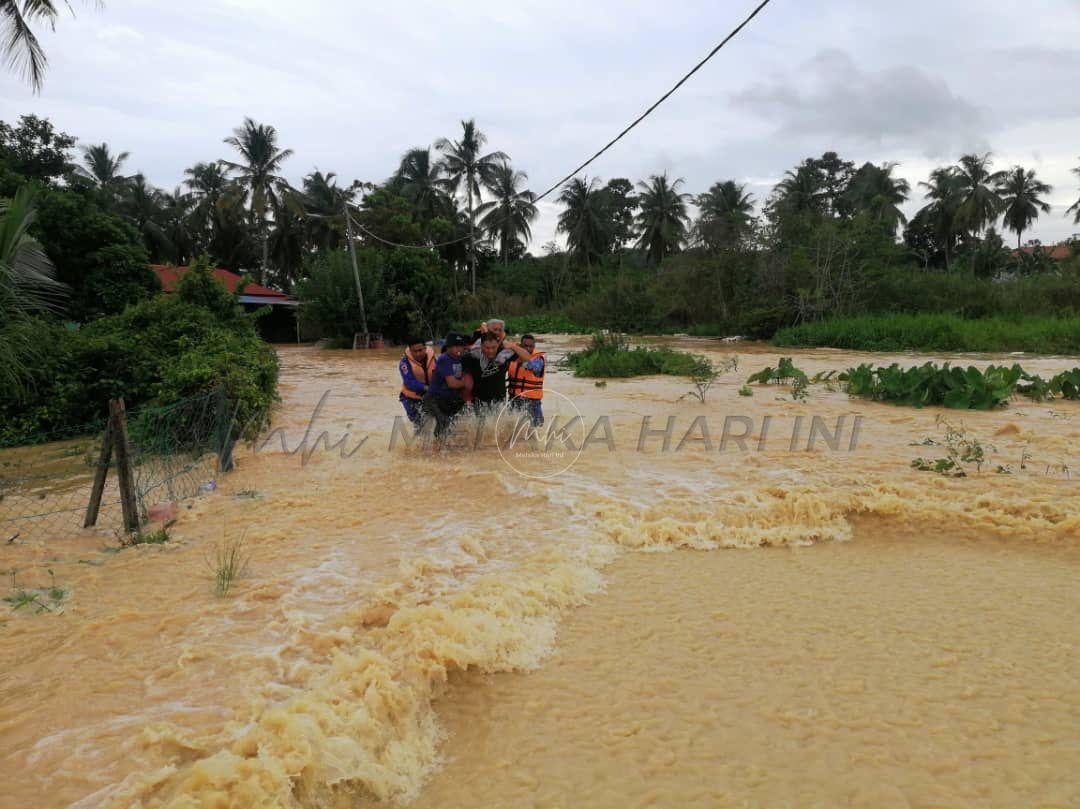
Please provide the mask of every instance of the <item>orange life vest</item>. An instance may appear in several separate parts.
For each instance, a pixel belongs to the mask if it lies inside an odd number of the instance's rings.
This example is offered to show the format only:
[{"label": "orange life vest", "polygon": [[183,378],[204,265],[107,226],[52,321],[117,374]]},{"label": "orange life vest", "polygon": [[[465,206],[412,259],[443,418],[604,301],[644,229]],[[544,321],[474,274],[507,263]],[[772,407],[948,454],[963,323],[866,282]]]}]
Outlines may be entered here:
[{"label": "orange life vest", "polygon": [[[519,357],[515,356],[509,362],[507,366],[507,374],[508,394],[511,399],[519,397],[538,400],[543,398],[543,376],[538,376],[528,369]],[[531,355],[530,360],[544,357],[544,353],[537,351]]]},{"label": "orange life vest", "polygon": [[[426,348],[426,362],[422,365],[415,359],[410,351],[406,348],[404,358],[409,364],[414,377],[426,385],[430,385],[436,362],[433,349]],[[424,395],[410,390],[403,382],[401,390],[401,394],[407,398],[415,400],[422,400]]]}]

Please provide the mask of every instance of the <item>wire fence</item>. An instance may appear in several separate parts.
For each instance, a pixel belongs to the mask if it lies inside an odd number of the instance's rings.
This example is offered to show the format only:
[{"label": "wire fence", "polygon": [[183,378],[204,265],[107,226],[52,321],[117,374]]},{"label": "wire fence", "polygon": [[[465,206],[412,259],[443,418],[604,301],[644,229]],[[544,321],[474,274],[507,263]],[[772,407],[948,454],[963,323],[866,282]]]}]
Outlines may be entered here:
[{"label": "wire fence", "polygon": [[[0,443],[0,542],[20,538],[62,539],[82,532],[95,476],[104,465],[107,473],[95,527],[119,532],[123,526],[120,489],[114,463],[101,455],[108,423],[104,415],[100,420],[40,436],[30,445],[11,446]],[[231,467],[233,406],[221,388],[202,396],[185,399],[165,407],[145,407],[126,413],[135,499],[140,520],[147,521],[159,505],[187,500],[215,486],[217,477]]]}]

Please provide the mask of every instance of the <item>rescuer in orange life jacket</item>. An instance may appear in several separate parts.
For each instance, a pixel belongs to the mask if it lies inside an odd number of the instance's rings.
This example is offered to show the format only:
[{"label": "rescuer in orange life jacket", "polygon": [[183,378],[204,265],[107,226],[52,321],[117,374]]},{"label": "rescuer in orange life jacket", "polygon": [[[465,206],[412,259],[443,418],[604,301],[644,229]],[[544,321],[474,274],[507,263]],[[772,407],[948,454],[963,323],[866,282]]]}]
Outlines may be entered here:
[{"label": "rescuer in orange life jacket", "polygon": [[541,426],[544,422],[542,404],[545,367],[545,357],[543,352],[536,351],[536,340],[532,334],[524,334],[520,341],[520,347],[528,356],[528,360],[518,356],[511,357],[507,365],[507,384],[511,408],[524,409],[529,415],[534,426]]},{"label": "rescuer in orange life jacket", "polygon": [[409,337],[404,355],[399,364],[399,370],[402,380],[402,385],[399,398],[410,421],[419,428],[423,417],[421,403],[431,383],[436,361],[433,349],[427,347],[423,339]]}]

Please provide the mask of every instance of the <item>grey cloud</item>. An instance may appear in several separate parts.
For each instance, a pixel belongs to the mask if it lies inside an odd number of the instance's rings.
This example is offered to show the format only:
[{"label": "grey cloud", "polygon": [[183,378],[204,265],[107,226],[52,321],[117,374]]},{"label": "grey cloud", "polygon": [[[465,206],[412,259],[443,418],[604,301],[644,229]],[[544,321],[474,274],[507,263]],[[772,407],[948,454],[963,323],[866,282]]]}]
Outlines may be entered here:
[{"label": "grey cloud", "polygon": [[780,135],[826,134],[846,140],[902,145],[930,153],[939,153],[958,143],[970,143],[973,136],[984,135],[985,117],[979,108],[952,92],[945,80],[928,75],[916,66],[906,65],[871,71],[862,70],[846,52],[827,49],[804,63],[799,71],[791,76],[779,76],[769,82],[760,82],[732,96],[733,105],[774,123]]}]

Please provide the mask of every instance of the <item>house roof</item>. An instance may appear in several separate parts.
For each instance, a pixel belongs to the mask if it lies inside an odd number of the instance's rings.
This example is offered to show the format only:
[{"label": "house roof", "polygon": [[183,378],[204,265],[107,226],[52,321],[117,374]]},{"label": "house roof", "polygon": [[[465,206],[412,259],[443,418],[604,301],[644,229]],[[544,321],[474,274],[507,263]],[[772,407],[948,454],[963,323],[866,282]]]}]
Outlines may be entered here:
[{"label": "house roof", "polygon": [[[284,293],[255,283],[248,283],[241,291],[241,302],[292,305],[297,303]],[[192,269],[187,266],[181,266],[151,265],[160,280],[162,288],[165,293],[175,293],[179,278]],[[240,275],[224,269],[215,268],[210,271],[230,292],[235,292],[242,279]]]},{"label": "house roof", "polygon": [[1014,251],[1012,255],[1015,256],[1022,252],[1028,254],[1034,254],[1037,250],[1047,255],[1050,259],[1057,260],[1064,260],[1070,257],[1071,245],[1067,243],[1054,245],[1026,246]]}]

